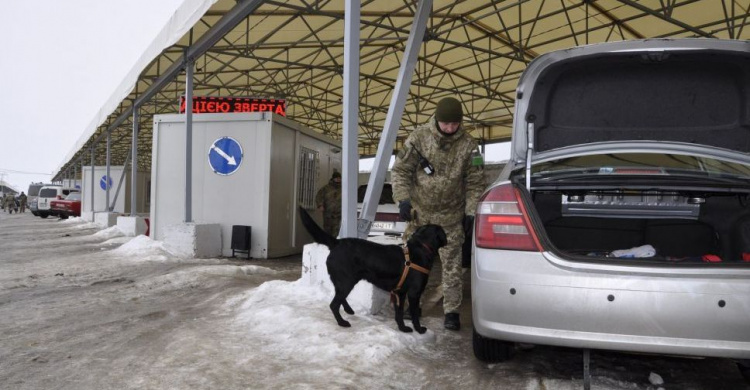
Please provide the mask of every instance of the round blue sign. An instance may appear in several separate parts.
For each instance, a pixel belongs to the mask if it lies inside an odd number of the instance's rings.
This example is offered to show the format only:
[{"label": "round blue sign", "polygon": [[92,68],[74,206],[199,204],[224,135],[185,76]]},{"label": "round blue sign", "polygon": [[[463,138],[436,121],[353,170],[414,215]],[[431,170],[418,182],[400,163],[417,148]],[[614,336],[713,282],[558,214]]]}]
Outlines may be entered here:
[{"label": "round blue sign", "polygon": [[238,169],[241,164],[243,157],[243,151],[241,145],[234,139],[230,137],[222,137],[213,142],[209,148],[208,155],[208,162],[214,172],[220,175],[231,175]]},{"label": "round blue sign", "polygon": [[107,188],[111,188],[112,184],[112,180],[111,177],[107,177],[105,174],[104,176],[102,176],[99,183],[102,190],[107,190]]}]

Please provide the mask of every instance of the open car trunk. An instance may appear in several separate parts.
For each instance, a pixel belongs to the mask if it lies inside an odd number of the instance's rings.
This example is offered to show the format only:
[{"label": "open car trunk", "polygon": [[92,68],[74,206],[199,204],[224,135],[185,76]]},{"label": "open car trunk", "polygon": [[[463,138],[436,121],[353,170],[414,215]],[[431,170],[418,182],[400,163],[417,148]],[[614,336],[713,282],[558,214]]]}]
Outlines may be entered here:
[{"label": "open car trunk", "polygon": [[714,191],[697,194],[695,190],[681,192],[672,190],[661,191],[657,189],[621,191],[567,188],[563,190],[545,189],[541,187],[532,191],[531,195],[538,219],[543,225],[543,231],[537,230],[563,256],[582,259],[616,259],[622,261],[634,258],[641,262],[695,264],[750,264],[750,199],[747,194]]},{"label": "open car trunk", "polygon": [[670,40],[657,39],[586,46],[550,53],[531,61],[518,85],[511,150],[512,180],[528,190],[544,229],[540,234],[559,251],[572,257],[621,258],[629,256],[661,262],[721,264],[750,262],[750,46],[748,42],[692,39]]}]

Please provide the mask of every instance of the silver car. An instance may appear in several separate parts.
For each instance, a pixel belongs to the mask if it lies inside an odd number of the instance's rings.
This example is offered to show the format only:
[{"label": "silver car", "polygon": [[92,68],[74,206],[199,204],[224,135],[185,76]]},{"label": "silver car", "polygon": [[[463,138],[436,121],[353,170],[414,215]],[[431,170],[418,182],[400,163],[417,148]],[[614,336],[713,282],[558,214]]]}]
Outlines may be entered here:
[{"label": "silver car", "polygon": [[473,346],[476,357],[487,362],[510,358],[514,342],[634,352],[750,359],[750,74],[750,42],[684,39],[632,41],[586,46],[545,54],[531,62],[518,83],[510,162],[478,203],[473,246],[472,273]]},{"label": "silver car", "polygon": [[[384,183],[378,205],[376,214],[372,223],[370,231],[370,235],[383,235],[401,237],[406,229],[407,222],[401,219],[398,206],[393,199],[392,191],[392,187],[390,183]],[[367,184],[363,184],[358,187],[358,212],[361,212],[362,207],[367,188]]]}]

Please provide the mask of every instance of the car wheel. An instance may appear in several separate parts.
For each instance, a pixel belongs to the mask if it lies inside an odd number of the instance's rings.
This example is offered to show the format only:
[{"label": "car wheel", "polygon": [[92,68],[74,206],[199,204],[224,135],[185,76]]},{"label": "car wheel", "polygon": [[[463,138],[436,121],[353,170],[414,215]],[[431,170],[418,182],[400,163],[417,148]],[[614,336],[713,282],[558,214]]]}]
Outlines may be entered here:
[{"label": "car wheel", "polygon": [[481,361],[490,363],[495,362],[499,362],[507,360],[511,357],[513,349],[513,343],[487,338],[477,333],[476,329],[473,329],[473,334],[472,338],[473,350],[475,357]]},{"label": "car wheel", "polygon": [[31,212],[33,216],[39,216],[39,214],[37,212],[33,211]]},{"label": "car wheel", "polygon": [[58,218],[63,219],[68,219],[68,215],[62,214],[58,216],[60,217]]},{"label": "car wheel", "polygon": [[47,218],[49,215],[45,213],[39,213],[39,216],[42,218]]}]

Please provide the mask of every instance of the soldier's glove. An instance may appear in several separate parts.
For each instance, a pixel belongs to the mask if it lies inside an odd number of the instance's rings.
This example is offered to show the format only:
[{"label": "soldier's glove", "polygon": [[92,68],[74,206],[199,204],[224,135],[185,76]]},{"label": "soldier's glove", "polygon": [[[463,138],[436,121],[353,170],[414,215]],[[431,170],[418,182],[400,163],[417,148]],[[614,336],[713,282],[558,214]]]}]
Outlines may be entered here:
[{"label": "soldier's glove", "polygon": [[399,214],[402,220],[407,221],[411,221],[412,219],[411,213],[412,209],[412,206],[410,200],[403,200],[405,201],[400,201],[398,206],[399,208]]}]

